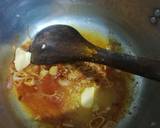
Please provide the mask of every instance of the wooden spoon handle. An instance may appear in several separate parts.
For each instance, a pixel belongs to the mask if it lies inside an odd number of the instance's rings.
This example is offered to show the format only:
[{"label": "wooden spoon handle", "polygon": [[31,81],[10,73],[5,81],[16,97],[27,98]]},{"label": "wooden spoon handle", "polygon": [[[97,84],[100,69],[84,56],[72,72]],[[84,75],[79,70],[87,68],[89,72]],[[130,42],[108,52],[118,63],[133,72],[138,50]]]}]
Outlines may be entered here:
[{"label": "wooden spoon handle", "polygon": [[109,51],[103,50],[99,50],[95,56],[94,55],[95,60],[94,61],[98,63],[104,64],[109,66],[115,68],[128,72],[145,77],[151,79],[155,80],[160,81],[160,60],[146,58],[144,57],[139,57],[126,54],[118,53],[114,53]]}]

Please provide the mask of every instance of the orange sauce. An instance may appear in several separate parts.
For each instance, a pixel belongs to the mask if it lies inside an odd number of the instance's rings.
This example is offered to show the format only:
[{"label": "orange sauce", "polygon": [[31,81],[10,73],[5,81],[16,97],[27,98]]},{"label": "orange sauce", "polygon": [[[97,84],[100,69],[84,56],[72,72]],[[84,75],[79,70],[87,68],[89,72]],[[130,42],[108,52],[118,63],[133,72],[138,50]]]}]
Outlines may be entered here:
[{"label": "orange sauce", "polygon": [[[27,85],[23,82],[17,86],[12,80],[13,85],[16,89],[17,94],[19,102],[25,106],[29,111],[35,120],[44,122],[52,124],[52,126],[56,126],[62,128],[64,128],[63,124],[67,123],[72,124],[78,128],[86,128],[90,127],[91,121],[96,118],[99,117],[100,120],[104,118],[104,122],[98,122],[98,121],[94,123],[94,128],[98,128],[99,123],[102,126],[109,121],[116,122],[125,115],[126,108],[129,104],[131,93],[129,87],[131,83],[132,76],[130,74],[113,69],[106,66],[96,64],[88,63],[77,63],[69,65],[65,64],[57,65],[58,70],[55,76],[48,74],[45,77],[41,78],[39,76],[41,70],[41,66],[31,65],[24,70],[27,74],[28,77],[34,73],[33,77],[36,83],[33,86]],[[84,88],[92,86],[97,86],[99,89],[96,95],[95,100],[95,104],[94,108],[90,109],[86,109],[82,108],[79,104],[79,98]],[[95,33],[91,33],[86,31],[84,32],[80,33],[91,42],[96,45],[103,48],[108,48],[111,50],[116,50],[120,49],[120,45],[118,45],[114,42],[108,42],[110,41],[99,34]],[[68,86],[62,86],[58,81],[66,79],[69,81]],[[21,46],[27,50],[28,44]],[[73,73],[72,78],[70,81],[69,77],[70,73]],[[45,69],[47,70],[52,66],[45,66]]]}]

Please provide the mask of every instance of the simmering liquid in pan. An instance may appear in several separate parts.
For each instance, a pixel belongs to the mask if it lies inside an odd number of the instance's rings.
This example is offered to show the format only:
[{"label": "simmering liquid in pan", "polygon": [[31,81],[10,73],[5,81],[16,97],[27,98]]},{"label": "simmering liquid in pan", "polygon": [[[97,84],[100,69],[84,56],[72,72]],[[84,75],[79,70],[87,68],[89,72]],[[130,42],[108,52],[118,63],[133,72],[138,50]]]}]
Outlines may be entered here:
[{"label": "simmering liquid in pan", "polygon": [[[132,92],[133,76],[127,73],[114,69],[108,67],[103,65],[86,62],[76,62],[72,64],[43,65],[37,65],[29,64],[24,68],[18,71],[16,67],[15,60],[10,66],[10,81],[12,85],[10,89],[10,93],[16,98],[19,105],[17,106],[22,109],[22,113],[28,115],[28,120],[35,121],[40,125],[40,128],[106,128],[110,128],[115,127],[117,123],[124,115],[127,111],[127,109],[130,104]],[[101,36],[96,33],[88,34],[83,32],[84,37],[89,40],[98,46],[104,48],[119,52],[123,52],[121,45],[117,41],[113,40],[105,39]],[[30,45],[33,41],[27,40],[18,48],[23,52],[27,52]],[[15,53],[15,57],[19,53]]]}]

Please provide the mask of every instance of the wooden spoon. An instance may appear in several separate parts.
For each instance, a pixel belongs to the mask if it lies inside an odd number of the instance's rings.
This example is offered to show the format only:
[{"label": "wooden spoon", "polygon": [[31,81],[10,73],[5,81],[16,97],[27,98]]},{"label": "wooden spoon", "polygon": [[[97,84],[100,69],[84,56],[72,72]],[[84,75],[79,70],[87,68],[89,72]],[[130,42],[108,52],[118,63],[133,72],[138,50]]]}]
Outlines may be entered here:
[{"label": "wooden spoon", "polygon": [[71,26],[63,25],[54,25],[46,28],[41,31],[36,35],[34,40],[30,48],[31,54],[32,52],[31,59],[31,63],[36,64],[41,65],[39,64],[47,65],[61,63],[72,62],[81,61],[85,61],[97,63],[102,64],[131,73],[145,77],[156,80],[160,81],[160,60],[151,59],[143,57],[139,57],[126,54],[122,53],[117,53],[100,48],[95,46],[81,36],[79,32],[72,27]]}]

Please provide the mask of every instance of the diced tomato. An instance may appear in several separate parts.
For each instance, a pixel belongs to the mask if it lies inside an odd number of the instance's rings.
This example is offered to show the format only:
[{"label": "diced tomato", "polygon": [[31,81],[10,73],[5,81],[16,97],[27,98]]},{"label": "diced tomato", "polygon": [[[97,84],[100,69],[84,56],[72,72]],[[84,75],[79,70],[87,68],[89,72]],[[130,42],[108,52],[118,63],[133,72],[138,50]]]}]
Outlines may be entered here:
[{"label": "diced tomato", "polygon": [[32,114],[36,116],[37,115],[41,116],[39,117],[43,119],[47,117],[51,117],[49,118],[54,117],[60,115],[60,111],[61,107],[53,98],[51,99],[50,100],[49,96],[44,96],[44,95],[40,93],[37,93],[33,94],[27,95],[23,97],[22,102],[29,107],[32,112]]},{"label": "diced tomato", "polygon": [[24,84],[23,84],[20,86],[15,87],[17,88],[17,91],[19,95],[25,95],[35,93],[37,90],[32,86],[28,86]]},{"label": "diced tomato", "polygon": [[53,94],[55,91],[56,90],[60,87],[59,85],[54,78],[50,75],[46,75],[43,80],[41,84],[40,84],[42,92],[46,94]]},{"label": "diced tomato", "polygon": [[57,83],[55,79],[50,75],[46,75],[42,81],[43,82],[38,85],[32,86],[28,86],[24,84],[21,85],[16,87],[18,95],[19,95],[19,100],[27,106],[31,111],[34,116],[38,115],[43,119],[49,117],[53,117],[57,116],[61,114],[60,109],[62,108],[64,101],[63,103],[62,98],[55,96],[52,95],[55,91],[56,90],[60,87]]}]

